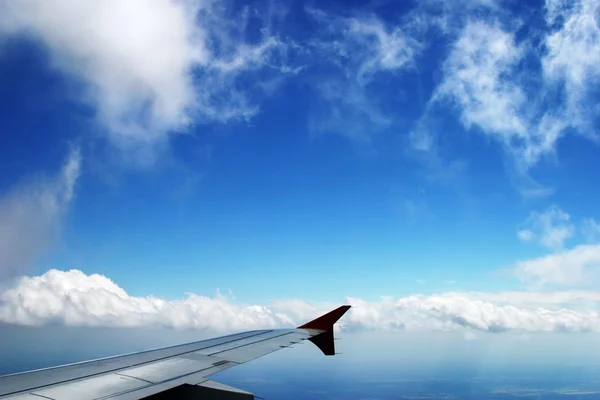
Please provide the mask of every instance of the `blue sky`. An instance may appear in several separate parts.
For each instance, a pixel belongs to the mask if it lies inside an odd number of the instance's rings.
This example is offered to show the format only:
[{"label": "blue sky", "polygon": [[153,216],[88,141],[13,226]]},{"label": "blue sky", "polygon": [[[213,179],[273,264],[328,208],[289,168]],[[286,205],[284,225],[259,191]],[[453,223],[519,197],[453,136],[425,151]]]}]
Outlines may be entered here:
[{"label": "blue sky", "polygon": [[[0,268],[4,287],[0,317],[3,322],[35,324],[58,320],[67,324],[100,325],[113,323],[96,316],[133,309],[141,298],[160,322],[164,299],[175,307],[190,307],[201,316],[182,326],[203,324],[212,300],[243,321],[225,329],[293,323],[332,304],[353,301],[365,308],[348,325],[355,328],[452,327],[457,315],[472,329],[581,330],[600,328],[597,310],[600,260],[597,167],[599,114],[600,12],[596,1],[439,1],[418,2],[320,2],[316,3],[252,2],[133,2],[127,7],[111,1],[101,6],[8,2],[0,7],[0,133]],[[81,300],[74,318],[63,296]],[[536,323],[520,321],[513,311],[530,312]],[[190,291],[208,303],[190,306]],[[99,291],[110,297],[97,304],[90,297]],[[409,310],[424,314],[414,322]],[[35,308],[46,301],[52,310]],[[442,308],[444,316],[430,312]]]}]

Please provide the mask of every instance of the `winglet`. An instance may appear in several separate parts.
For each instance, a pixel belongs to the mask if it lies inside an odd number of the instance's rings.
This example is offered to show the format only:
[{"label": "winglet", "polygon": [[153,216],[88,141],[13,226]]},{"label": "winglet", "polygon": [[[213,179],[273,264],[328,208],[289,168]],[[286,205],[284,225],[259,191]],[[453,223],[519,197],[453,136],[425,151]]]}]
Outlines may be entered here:
[{"label": "winglet", "polygon": [[334,324],[352,307],[349,305],[343,305],[334,310],[298,327],[300,329],[314,329],[323,330],[327,331],[332,329]]},{"label": "winglet", "polygon": [[333,333],[333,325],[352,307],[348,305],[344,305],[305,324],[298,327],[300,329],[308,329],[321,330],[322,332],[308,339],[315,344],[326,356],[335,355],[335,349]]}]

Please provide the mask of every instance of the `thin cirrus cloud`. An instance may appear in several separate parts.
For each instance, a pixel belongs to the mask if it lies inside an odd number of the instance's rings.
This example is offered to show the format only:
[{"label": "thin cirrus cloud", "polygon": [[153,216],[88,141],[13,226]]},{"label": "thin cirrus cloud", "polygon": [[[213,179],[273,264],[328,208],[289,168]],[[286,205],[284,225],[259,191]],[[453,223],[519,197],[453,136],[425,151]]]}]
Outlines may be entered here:
[{"label": "thin cirrus cloud", "polygon": [[595,219],[591,218],[587,218],[582,221],[581,227],[581,231],[584,236],[585,240],[590,243],[596,243],[600,241],[600,224]]},{"label": "thin cirrus cloud", "polygon": [[14,187],[0,198],[0,283],[24,274],[37,257],[55,243],[59,236],[61,228],[61,223],[74,196],[74,189],[79,177],[81,158],[79,150],[74,147],[59,173],[52,177],[44,176],[22,182]]},{"label": "thin cirrus cloud", "polygon": [[381,109],[381,103],[373,92],[371,85],[383,76],[395,75],[405,70],[415,67],[415,58],[421,51],[421,44],[399,26],[387,23],[374,14],[351,17],[343,16],[308,7],[306,11],[317,27],[318,37],[310,41],[308,46],[314,54],[324,61],[332,71],[318,86],[317,92],[326,108],[310,115],[310,131],[338,133],[361,142],[369,142],[373,134],[389,127],[393,122],[391,116]]},{"label": "thin cirrus cloud", "polygon": [[157,146],[166,141],[170,133],[185,131],[191,124],[204,121],[224,121],[250,118],[259,108],[252,100],[252,88],[245,90],[236,89],[237,79],[260,69],[285,70],[282,62],[285,46],[268,28],[269,21],[263,21],[260,38],[251,42],[245,39],[245,29],[252,14],[228,15],[220,2],[199,0],[183,1],[160,0],[149,2],[138,0],[123,2],[115,0],[88,2],[26,0],[5,2],[0,5],[0,36],[8,37],[23,36],[36,40],[48,49],[52,67],[74,78],[81,84],[81,99],[95,109],[96,119],[114,145],[128,152],[128,157],[143,166],[155,163]]},{"label": "thin cirrus cloud", "polygon": [[[236,305],[223,296],[209,297],[188,294],[184,299],[168,300],[152,297],[134,297],[106,277],[99,275],[87,275],[78,270],[64,271],[51,270],[40,276],[24,277],[0,293],[0,322],[24,325],[37,325],[56,323],[71,326],[109,326],[116,327],[161,326],[171,328],[190,328],[226,331],[271,327],[294,326],[330,308],[330,304],[312,304],[299,300],[284,300],[265,305]],[[600,331],[600,319],[597,312],[587,306],[569,310],[563,306],[565,302],[592,301],[595,305],[600,299],[592,292],[549,294],[523,293],[519,296],[478,293],[444,293],[430,296],[415,295],[397,299],[387,297],[371,302],[349,297],[347,301],[355,307],[339,325],[341,330],[442,330],[521,331],[533,332],[548,331]]]}]

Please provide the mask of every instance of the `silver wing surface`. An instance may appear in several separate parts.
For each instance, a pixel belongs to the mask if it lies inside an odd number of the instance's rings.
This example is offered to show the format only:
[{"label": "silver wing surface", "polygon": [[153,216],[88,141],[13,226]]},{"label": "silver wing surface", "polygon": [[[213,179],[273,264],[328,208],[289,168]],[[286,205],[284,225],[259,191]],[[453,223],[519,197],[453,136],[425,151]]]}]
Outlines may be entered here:
[{"label": "silver wing surface", "polygon": [[249,361],[308,339],[319,347],[325,355],[334,355],[333,325],[351,306],[342,306],[295,329],[284,329],[249,331],[217,338],[147,351],[9,375],[0,376],[0,399],[23,400],[41,400],[144,399],[194,398],[211,399],[255,399],[253,394],[208,380],[207,376]]}]

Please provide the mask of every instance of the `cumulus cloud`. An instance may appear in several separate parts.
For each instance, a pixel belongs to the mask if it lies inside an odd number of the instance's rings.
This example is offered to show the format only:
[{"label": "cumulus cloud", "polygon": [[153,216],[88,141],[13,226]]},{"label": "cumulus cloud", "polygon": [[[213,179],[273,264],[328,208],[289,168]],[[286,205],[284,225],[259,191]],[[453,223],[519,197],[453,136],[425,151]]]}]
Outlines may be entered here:
[{"label": "cumulus cloud", "polygon": [[[390,328],[402,327],[406,329],[444,329],[469,328],[487,331],[519,330],[528,331],[581,330],[596,330],[600,328],[598,315],[595,311],[587,312],[577,312],[565,309],[553,310],[542,308],[525,309],[510,305],[498,305],[488,302],[472,299],[466,296],[454,295],[436,295],[432,296],[411,296],[394,301],[390,300],[391,304],[382,303],[370,306],[380,313],[374,312],[370,314],[375,319],[377,327]],[[351,316],[349,322],[363,323],[361,321],[353,321]]]},{"label": "cumulus cloud", "polygon": [[536,241],[543,246],[553,250],[558,250],[562,249],[565,241],[574,235],[575,231],[574,227],[570,220],[570,215],[562,210],[554,205],[549,207],[543,212],[533,211],[522,226],[524,227],[517,232],[517,236],[524,241]]},{"label": "cumulus cloud", "polygon": [[239,15],[228,14],[220,1],[206,0],[160,0],[149,2],[141,0],[125,1],[111,0],[74,2],[67,0],[49,2],[41,0],[5,1],[0,6],[0,35],[8,36],[23,35],[37,40],[47,48],[54,67],[75,78],[82,84],[85,100],[95,108],[97,120],[106,131],[112,143],[134,155],[137,162],[146,164],[154,162],[154,149],[166,140],[169,133],[183,130],[195,120],[213,120],[222,121],[251,117],[258,109],[251,99],[250,85],[246,85],[249,91],[240,90],[236,81],[246,73],[259,69],[282,71],[283,65],[279,62],[285,46],[264,25],[258,40],[249,41],[244,37],[252,15],[247,9]]},{"label": "cumulus cloud", "polygon": [[184,299],[169,301],[153,297],[130,297],[124,290],[109,279],[101,275],[86,275],[78,270],[64,271],[50,270],[43,275],[35,277],[22,277],[15,286],[4,291],[0,296],[0,318],[3,322],[30,325],[38,325],[46,323],[61,323],[66,325],[87,326],[149,326],[153,325],[176,328],[210,328],[221,331],[272,327],[292,324],[290,319],[263,306],[234,306],[221,296],[212,298],[190,294]]},{"label": "cumulus cloud", "polygon": [[583,285],[592,285],[598,282],[600,270],[600,245],[593,245],[580,245],[571,249],[529,260],[521,261],[517,262],[514,267],[514,272],[516,276],[524,282],[540,285],[552,284],[576,286]]},{"label": "cumulus cloud", "polygon": [[[99,275],[87,275],[78,270],[64,271],[51,270],[40,276],[23,278],[0,294],[0,322],[27,325],[54,323],[77,326],[159,326],[173,328],[191,328],[224,331],[295,326],[335,306],[331,304],[313,304],[300,300],[281,300],[264,306],[254,305],[238,305],[221,296],[211,298],[188,293],[184,299],[168,300],[152,297],[134,297],[106,277]],[[598,295],[584,292],[570,297],[564,294],[550,296],[555,302],[536,304],[536,293],[530,296],[527,306],[511,302],[511,295],[476,293],[445,293],[431,296],[417,295],[396,299],[387,297],[371,302],[356,298],[346,299],[354,307],[340,322],[340,330],[470,330],[495,331],[513,330],[520,331],[600,331],[600,321],[597,311],[590,309],[565,309],[562,300],[582,297],[598,301]],[[537,300],[545,300],[544,296],[538,293]],[[521,301],[528,295],[522,294]]]},{"label": "cumulus cloud", "polygon": [[80,166],[80,151],[74,148],[59,174],[54,177],[42,177],[21,183],[0,198],[0,282],[24,274],[33,261],[57,239],[60,229],[62,219],[74,194],[74,188],[79,176]]},{"label": "cumulus cloud", "polygon": [[511,291],[491,293],[485,292],[449,293],[449,295],[466,296],[471,299],[493,303],[499,305],[512,305],[521,308],[533,308],[542,307],[555,310],[562,308],[584,311],[597,310],[600,306],[600,292],[592,290],[564,290],[562,291]]}]

